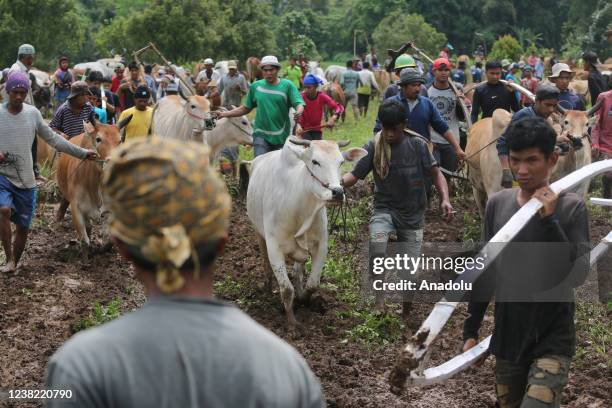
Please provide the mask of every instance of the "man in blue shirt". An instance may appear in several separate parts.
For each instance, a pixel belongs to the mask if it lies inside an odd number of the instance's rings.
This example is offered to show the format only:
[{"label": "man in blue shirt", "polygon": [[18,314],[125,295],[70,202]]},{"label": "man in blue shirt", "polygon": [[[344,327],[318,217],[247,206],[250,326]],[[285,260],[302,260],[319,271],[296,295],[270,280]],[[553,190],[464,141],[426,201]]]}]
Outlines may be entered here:
[{"label": "man in blue shirt", "polygon": [[569,89],[569,83],[573,77],[574,73],[566,63],[558,63],[552,66],[552,75],[549,76],[549,80],[554,83],[560,92],[559,105],[567,110],[585,110],[584,102],[581,97]]},{"label": "man in blue shirt", "polygon": [[[526,107],[517,112],[513,115],[510,123],[516,122],[527,117],[541,117],[545,119],[550,117],[557,107],[560,97],[560,91],[554,86],[546,84],[542,84],[537,88],[536,95],[536,100],[533,106]],[[502,181],[501,183],[504,188],[511,188],[514,178],[511,172],[508,159],[508,148],[506,143],[506,139],[503,133],[499,138],[496,145],[502,168]]]},{"label": "man in blue shirt", "polygon": [[[431,140],[429,128],[430,126],[453,146],[458,159],[462,160],[465,158],[465,154],[453,134],[449,127],[443,119],[437,109],[429,99],[420,95],[420,90],[425,81],[422,75],[419,71],[413,68],[406,68],[400,72],[400,79],[398,83],[401,89],[400,93],[387,99],[400,101],[405,109],[406,119],[405,117],[406,128],[415,132],[426,138],[427,140]],[[378,117],[373,132],[377,133],[383,128]]]}]

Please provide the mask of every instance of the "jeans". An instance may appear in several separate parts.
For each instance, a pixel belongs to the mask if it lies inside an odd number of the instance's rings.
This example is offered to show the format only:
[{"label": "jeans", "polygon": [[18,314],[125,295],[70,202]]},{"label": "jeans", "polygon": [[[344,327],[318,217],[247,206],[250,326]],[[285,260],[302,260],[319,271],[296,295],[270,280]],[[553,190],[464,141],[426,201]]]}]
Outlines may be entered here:
[{"label": "jeans", "polygon": [[497,359],[496,363],[495,376],[497,400],[500,408],[551,408],[560,406],[563,389],[567,383],[571,357],[556,355],[546,355],[531,362],[521,363]]},{"label": "jeans", "polygon": [[274,145],[268,142],[262,137],[254,137],[253,145],[254,151],[254,157],[260,156],[269,152],[282,149],[283,144]]}]

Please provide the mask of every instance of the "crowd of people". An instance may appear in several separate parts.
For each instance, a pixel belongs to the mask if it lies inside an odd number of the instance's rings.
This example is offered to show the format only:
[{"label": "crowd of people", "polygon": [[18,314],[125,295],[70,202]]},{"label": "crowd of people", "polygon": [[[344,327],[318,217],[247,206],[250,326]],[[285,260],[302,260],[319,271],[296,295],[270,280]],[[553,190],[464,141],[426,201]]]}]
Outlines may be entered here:
[{"label": "crowd of people", "polygon": [[[298,352],[234,307],[213,298],[214,264],[228,237],[230,198],[220,178],[210,165],[204,149],[199,144],[148,138],[153,103],[181,91],[175,68],[117,64],[112,79],[95,70],[79,78],[69,68],[69,59],[61,57],[54,75],[56,110],[48,126],[32,105],[30,72],[35,56],[34,47],[26,43],[18,48],[18,60],[4,76],[8,101],[0,107],[0,233],[7,260],[3,272],[16,271],[36,205],[36,134],[60,151],[79,158],[96,160],[96,153],[67,142],[84,131],[84,123],[114,124],[132,115],[123,137],[131,142],[119,148],[106,167],[103,188],[112,219],[109,229],[119,253],[134,265],[136,278],[144,285],[149,300],[144,307],[109,324],[76,335],[51,357],[46,378],[48,388],[68,386],[75,392],[79,406],[160,406],[220,406],[321,407],[324,401],[318,381]],[[486,81],[476,86],[471,103],[471,122],[491,116],[497,108],[515,112],[511,124],[497,143],[504,187],[518,186],[490,197],[484,222],[484,240],[488,240],[533,196],[544,204],[538,215],[520,237],[523,242],[566,242],[573,264],[582,254],[575,245],[588,241],[588,222],[583,199],[574,194],[558,196],[549,188],[551,171],[558,158],[556,133],[547,120],[559,105],[567,109],[585,110],[585,102],[568,87],[574,72],[566,63],[556,62],[545,84],[540,59],[530,57],[525,64],[490,60],[452,63],[450,43],[428,67],[407,53],[389,61],[396,79],[386,90],[373,127],[373,138],[364,146],[368,153],[341,180],[346,188],[372,173],[375,185],[374,208],[369,227],[369,239],[383,257],[391,234],[408,243],[409,256],[421,256],[427,203],[436,187],[443,216],[450,221],[454,212],[442,168],[452,172],[466,156],[460,128],[467,119],[460,105],[469,102],[450,85]],[[284,68],[275,56],[267,55],[258,64],[264,78],[248,83],[235,61],[228,62],[228,74],[220,74],[210,57],[203,60],[204,68],[194,77],[184,75],[198,93],[227,109],[217,111],[216,118],[238,117],[256,110],[253,131],[255,158],[281,148],[292,133],[309,140],[323,140],[323,129],[333,127],[346,108],[321,91],[323,79],[305,71],[305,58],[291,58]],[[497,357],[496,390],[500,406],[559,406],[574,349],[573,307],[563,302],[545,304],[535,302],[524,305],[497,305],[490,351]],[[339,82],[356,121],[366,116],[372,91],[380,90],[372,70],[380,67],[374,49],[362,59],[349,60]],[[593,133],[594,147],[605,157],[612,155],[612,91],[602,79],[592,96],[599,118]],[[479,327],[495,286],[486,301],[471,301],[464,331],[465,351],[477,343]],[[518,83],[535,94],[535,102],[501,84],[500,79]],[[584,59],[596,83],[597,57],[587,53]],[[385,313],[385,298],[377,295],[376,306]],[[403,317],[410,319],[410,302],[404,302]],[[47,406],[64,406],[65,402],[53,400]],[[333,113],[323,124],[325,107]],[[10,223],[17,225],[14,242]]]}]

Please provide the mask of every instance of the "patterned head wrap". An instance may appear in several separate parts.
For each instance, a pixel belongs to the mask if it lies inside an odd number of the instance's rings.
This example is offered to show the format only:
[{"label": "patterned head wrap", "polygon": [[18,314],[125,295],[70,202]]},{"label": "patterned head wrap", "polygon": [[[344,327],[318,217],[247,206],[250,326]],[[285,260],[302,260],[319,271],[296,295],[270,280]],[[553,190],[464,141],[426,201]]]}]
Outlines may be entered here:
[{"label": "patterned head wrap", "polygon": [[110,227],[111,234],[127,244],[138,248],[145,259],[156,266],[156,279],[158,288],[167,294],[176,291],[184,285],[184,280],[178,270],[191,256],[196,266],[195,276],[199,276],[198,259],[195,250],[196,246],[207,243],[212,243],[227,236],[231,200],[224,183],[210,166],[208,147],[198,143],[156,138],[145,138],[132,141],[114,151],[104,173],[103,190],[105,201],[112,213]]}]

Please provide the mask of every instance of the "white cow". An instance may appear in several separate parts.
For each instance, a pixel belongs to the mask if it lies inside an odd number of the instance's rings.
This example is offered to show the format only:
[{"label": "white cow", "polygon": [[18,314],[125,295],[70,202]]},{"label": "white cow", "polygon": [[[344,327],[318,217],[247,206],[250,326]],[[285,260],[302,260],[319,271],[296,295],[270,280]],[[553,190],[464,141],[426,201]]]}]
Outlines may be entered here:
[{"label": "white cow", "polygon": [[340,82],[341,79],[343,74],[346,70],[346,67],[344,67],[337,65],[330,65],[325,71],[325,79],[329,82]]},{"label": "white cow", "polygon": [[253,130],[249,120],[246,116],[231,118],[222,118],[217,121],[214,129],[204,132],[203,140],[210,148],[210,157],[214,159],[223,147],[244,144],[253,145],[253,138],[252,136]]},{"label": "white cow", "polygon": [[[293,310],[294,297],[306,301],[318,286],[327,253],[327,226],[326,203],[344,199],[340,170],[344,160],[355,161],[366,155],[366,150],[359,148],[352,148],[341,154],[339,147],[345,146],[350,142],[314,141],[303,140],[290,136],[282,149],[259,156],[253,160],[247,194],[247,213],[256,230],[269,279],[273,273],[279,283],[281,298],[284,305],[290,330],[294,330],[297,324]],[[305,263],[310,255],[312,259],[312,269],[304,287],[303,276]],[[286,261],[290,259],[294,261],[293,270],[295,289],[287,274]]]},{"label": "white cow", "polygon": [[309,61],[308,64],[308,73],[314,75],[315,75],[320,78],[323,82],[323,87],[327,82],[327,81],[325,77],[325,71],[319,66],[319,62],[315,61]]},{"label": "white cow", "polygon": [[154,109],[151,126],[152,132],[156,136],[164,138],[172,138],[182,140],[194,140],[201,141],[203,136],[203,131],[208,129],[211,120],[210,107],[210,103],[205,97],[196,95],[186,98],[176,95],[171,95],[163,98],[158,101]]},{"label": "white cow", "polygon": [[74,66],[75,75],[81,75],[85,73],[88,69],[91,71],[98,71],[102,73],[105,77],[112,77],[115,69],[122,64],[121,60],[121,56],[118,55],[113,58],[100,59],[94,62],[89,62],[79,63]]}]

